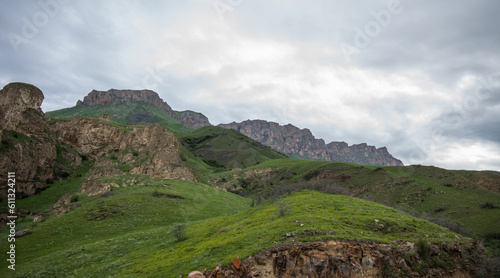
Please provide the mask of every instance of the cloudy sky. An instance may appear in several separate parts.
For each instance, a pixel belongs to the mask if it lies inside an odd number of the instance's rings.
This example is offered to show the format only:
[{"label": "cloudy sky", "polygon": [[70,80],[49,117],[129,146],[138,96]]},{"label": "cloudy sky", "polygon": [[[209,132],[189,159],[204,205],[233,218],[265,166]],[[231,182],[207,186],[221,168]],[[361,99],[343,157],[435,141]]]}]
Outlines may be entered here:
[{"label": "cloudy sky", "polygon": [[73,106],[92,90],[125,89],[153,89],[176,110],[194,110],[204,113],[213,124],[252,119],[263,119],[310,129],[317,138],[354,144],[363,142],[380,147],[387,146],[390,152],[406,164],[433,165],[450,169],[500,170],[500,0],[446,0],[440,1],[382,0],[378,1],[320,0],[316,1],[292,0],[95,1],[55,0],[20,1],[0,0],[0,87],[17,80],[39,86],[46,96],[42,108],[45,112]]}]

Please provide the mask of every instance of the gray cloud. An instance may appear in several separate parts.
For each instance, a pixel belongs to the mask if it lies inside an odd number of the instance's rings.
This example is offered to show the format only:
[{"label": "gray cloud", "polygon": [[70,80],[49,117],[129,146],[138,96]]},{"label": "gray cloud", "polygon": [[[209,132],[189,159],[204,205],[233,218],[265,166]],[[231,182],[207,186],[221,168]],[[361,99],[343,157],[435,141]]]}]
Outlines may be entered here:
[{"label": "gray cloud", "polygon": [[[153,89],[176,110],[192,109],[206,114],[213,124],[259,118],[310,129],[315,135],[328,141],[345,141],[351,144],[366,142],[378,147],[387,146],[390,152],[407,163],[433,164],[440,167],[500,170],[500,134],[498,130],[500,114],[500,37],[498,33],[500,2],[492,0],[466,1],[419,1],[399,0],[398,13],[391,13],[389,21],[383,22],[391,1],[328,1],[248,0],[228,2],[232,7],[221,15],[210,0],[128,2],[43,0],[34,2],[18,1],[0,1],[0,82],[2,86],[15,80],[34,84],[44,91],[45,99],[42,108],[46,111],[69,107],[93,89],[104,90],[112,88]],[[371,32],[369,44],[362,47],[347,60],[342,46],[348,44],[356,47],[356,31]],[[489,94],[478,93],[477,88],[489,89]]]}]

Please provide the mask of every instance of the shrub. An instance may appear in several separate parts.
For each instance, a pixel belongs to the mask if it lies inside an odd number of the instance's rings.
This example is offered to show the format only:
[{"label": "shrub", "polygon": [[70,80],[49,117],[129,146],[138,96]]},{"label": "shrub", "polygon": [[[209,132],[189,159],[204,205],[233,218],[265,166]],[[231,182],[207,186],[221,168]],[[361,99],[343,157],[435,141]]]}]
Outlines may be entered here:
[{"label": "shrub", "polygon": [[306,189],[331,194],[349,195],[350,193],[348,189],[336,184],[332,183],[329,181],[318,181],[314,182],[306,182],[290,184],[281,184],[274,188],[271,192],[267,194],[268,198],[272,200],[276,200],[280,197],[284,195],[289,195],[293,192],[297,192],[302,191]]},{"label": "shrub", "polygon": [[185,228],[186,230],[186,225],[182,224],[181,224],[174,226],[174,228],[172,229],[172,233],[174,236],[178,241],[182,241],[186,239],[186,233]]},{"label": "shrub", "polygon": [[153,193],[152,194],[153,197],[159,197],[163,195],[162,193],[158,192],[159,191],[155,189]]},{"label": "shrub", "polygon": [[79,200],[79,195],[74,194],[75,195],[72,195],[70,203],[71,202],[78,202]]},{"label": "shrub", "polygon": [[495,204],[488,202],[484,202],[486,203],[483,203],[479,205],[481,207],[479,208],[488,209],[494,209],[499,208],[498,206],[494,205]]},{"label": "shrub", "polygon": [[135,150],[133,151],[132,152],[133,156],[137,157],[139,154],[139,152]]},{"label": "shrub", "polygon": [[281,201],[278,203],[278,207],[277,214],[278,218],[281,217],[287,216],[290,212],[290,207],[288,203]]},{"label": "shrub", "polygon": [[428,242],[421,238],[416,243],[417,251],[421,259],[424,259],[430,256],[432,251],[431,246]]}]

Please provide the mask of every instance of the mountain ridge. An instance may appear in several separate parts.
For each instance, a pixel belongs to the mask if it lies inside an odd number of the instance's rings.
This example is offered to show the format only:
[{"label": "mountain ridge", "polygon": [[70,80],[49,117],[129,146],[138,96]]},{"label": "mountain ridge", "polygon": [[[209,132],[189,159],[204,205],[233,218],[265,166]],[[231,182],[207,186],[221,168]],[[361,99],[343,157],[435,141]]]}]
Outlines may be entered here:
[{"label": "mountain ridge", "polygon": [[[297,158],[306,159],[347,162],[367,165],[390,166],[403,166],[401,160],[394,158],[388,151],[386,147],[377,148],[366,143],[356,144],[350,146],[345,142],[334,141],[327,144],[322,138],[316,138],[308,128],[301,129],[291,124],[282,126],[276,123],[263,120],[249,120],[239,123],[220,124],[217,126],[233,129],[277,151]],[[174,111],[169,104],[159,97],[157,93],[151,90],[126,90],[111,89],[107,91],[93,90],[76,104],[75,108],[80,108],[86,106],[105,106],[142,102],[153,106],[165,112],[174,120],[185,126],[194,129],[212,125],[206,116],[201,113],[188,110],[184,111]],[[143,113],[133,112],[137,114],[127,115],[133,123],[148,122],[155,122],[155,118]]]},{"label": "mountain ridge", "polygon": [[79,100],[77,101],[76,106],[93,105],[109,105],[126,102],[136,102],[141,101],[152,105],[168,113],[173,118],[182,124],[194,128],[198,128],[211,125],[207,117],[203,114],[188,110],[184,111],[175,111],[162,99],[161,99],[157,93],[151,90],[132,90],[126,89],[122,90],[114,89],[110,89],[107,91],[92,90],[88,95],[84,97],[83,101]]},{"label": "mountain ridge", "polygon": [[393,157],[388,151],[386,147],[376,148],[365,143],[355,144],[350,146],[346,143],[333,141],[327,144],[323,139],[315,138],[311,131],[307,128],[301,129],[290,124],[283,126],[277,123],[263,120],[249,120],[239,123],[234,122],[227,124],[220,124],[217,126],[236,130],[249,137],[280,152],[287,154],[291,154],[309,158],[330,161],[339,161],[369,165],[394,166],[404,166],[400,160]]}]

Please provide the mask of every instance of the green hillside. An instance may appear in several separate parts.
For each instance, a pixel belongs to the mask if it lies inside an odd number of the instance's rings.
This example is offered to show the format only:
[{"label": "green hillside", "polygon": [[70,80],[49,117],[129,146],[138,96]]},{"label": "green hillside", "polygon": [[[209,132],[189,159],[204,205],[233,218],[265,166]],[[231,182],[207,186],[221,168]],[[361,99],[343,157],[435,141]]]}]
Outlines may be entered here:
[{"label": "green hillside", "polygon": [[[315,241],[329,238],[368,241],[396,244],[402,240],[412,241],[425,235],[427,242],[434,243],[460,242],[466,245],[472,244],[468,239],[456,236],[444,228],[381,205],[350,197],[307,191],[294,194],[273,203],[269,202],[250,208],[250,200],[198,183],[168,180],[150,179],[145,186],[122,187],[115,189],[108,194],[86,197],[80,194],[71,204],[75,209],[59,217],[50,217],[42,222],[31,223],[29,217],[20,225],[30,228],[31,233],[16,240],[18,253],[15,277],[63,277],[67,276],[88,277],[118,277],[151,276],[175,277],[203,267],[212,267],[218,263],[227,264],[235,257],[246,257],[277,244],[284,244],[292,241]],[[185,237],[177,238],[171,231],[179,224],[186,224]],[[4,238],[7,232],[4,228],[1,233]],[[6,267],[6,262],[2,261],[1,267]],[[288,232],[294,236],[285,237]]]},{"label": "green hillside", "polygon": [[[277,159],[262,163],[235,173],[222,173],[213,178],[213,182],[228,189],[239,188],[238,192],[243,195],[253,195],[267,198],[275,189],[286,190],[287,186],[292,187],[301,183],[311,183],[322,181],[330,185],[322,186],[327,189],[341,187],[352,196],[390,205],[469,235],[477,235],[482,238],[488,239],[488,243],[499,248],[500,230],[500,176],[494,173],[486,171],[453,171],[430,166],[379,167],[337,162],[295,160],[297,159]],[[265,171],[265,178],[255,175],[255,171]],[[243,179],[245,186],[238,187]]]},{"label": "green hillside", "polygon": [[278,158],[286,158],[286,155],[277,152],[268,147],[261,144],[243,135],[235,130],[212,126],[208,126],[196,130],[181,137],[184,142],[185,147],[197,156],[203,159],[204,162],[211,166],[222,169],[238,168],[242,168]]},{"label": "green hillside", "polygon": [[83,117],[87,116],[100,117],[105,114],[111,115],[111,120],[115,121],[122,124],[136,124],[155,123],[166,126],[166,127],[175,132],[188,132],[194,129],[183,125],[174,119],[166,112],[152,105],[142,102],[125,102],[111,105],[94,105],[90,106],[86,105],[77,106],[49,112],[45,113],[47,118],[62,118]]}]

